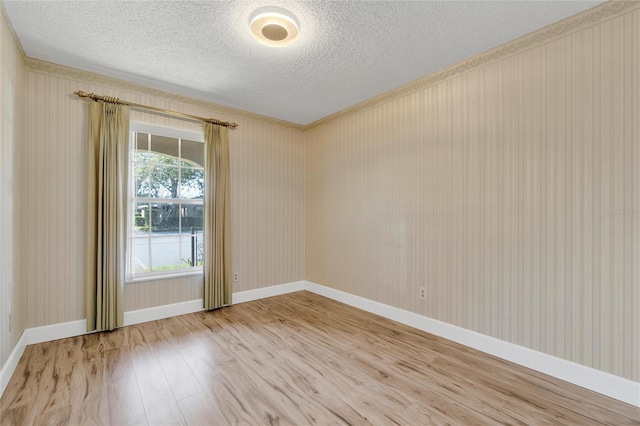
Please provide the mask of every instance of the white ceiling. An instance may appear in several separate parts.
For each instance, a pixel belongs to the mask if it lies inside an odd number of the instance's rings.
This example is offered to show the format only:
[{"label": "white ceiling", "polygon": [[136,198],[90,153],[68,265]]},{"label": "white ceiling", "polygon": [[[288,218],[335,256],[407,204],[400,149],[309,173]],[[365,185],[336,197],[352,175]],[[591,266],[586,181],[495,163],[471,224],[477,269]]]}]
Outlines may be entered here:
[{"label": "white ceiling", "polygon": [[[300,124],[307,124],[451,65],[540,28],[597,5],[600,1],[297,1],[290,0],[178,1],[8,1],[3,4],[26,53],[30,57],[125,80]],[[250,35],[248,23],[253,12],[268,5],[286,8],[300,21],[300,39],[291,46],[275,48],[260,44]]]}]

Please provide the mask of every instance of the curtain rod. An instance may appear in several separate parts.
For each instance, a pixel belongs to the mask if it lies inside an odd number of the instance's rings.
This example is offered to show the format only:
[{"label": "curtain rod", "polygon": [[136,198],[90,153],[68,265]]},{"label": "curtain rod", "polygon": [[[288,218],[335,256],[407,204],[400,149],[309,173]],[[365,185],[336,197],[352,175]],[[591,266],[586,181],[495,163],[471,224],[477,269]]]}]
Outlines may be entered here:
[{"label": "curtain rod", "polygon": [[131,102],[123,101],[118,98],[113,97],[96,95],[93,93],[88,93],[81,91],[76,91],[75,94],[82,98],[89,98],[95,101],[101,101],[105,102],[131,106],[133,107],[155,111],[165,114],[196,120],[231,128],[234,129],[238,126],[236,123],[223,121],[212,118],[206,118],[194,115],[159,108]]}]

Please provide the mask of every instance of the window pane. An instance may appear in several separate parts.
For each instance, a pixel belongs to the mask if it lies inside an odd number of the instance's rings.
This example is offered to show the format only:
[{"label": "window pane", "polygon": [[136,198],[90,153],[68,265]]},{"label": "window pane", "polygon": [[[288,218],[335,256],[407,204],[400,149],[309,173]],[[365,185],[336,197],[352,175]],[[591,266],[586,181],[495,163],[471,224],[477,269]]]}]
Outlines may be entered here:
[{"label": "window pane", "polygon": [[178,146],[178,139],[155,135],[151,135],[151,151],[160,154],[164,154],[160,156],[163,157],[163,161],[167,164],[179,165],[178,159],[179,155]]},{"label": "window pane", "polygon": [[178,198],[179,172],[179,167],[158,165],[151,168],[150,173],[150,180],[149,197],[158,198]]},{"label": "window pane", "polygon": [[136,132],[136,150],[143,151],[148,151],[149,146],[148,145],[148,139],[149,135],[148,133],[144,133]]},{"label": "window pane", "polygon": [[133,243],[133,250],[134,254],[133,259],[133,265],[131,265],[131,269],[134,274],[136,273],[149,272],[151,268],[149,256],[149,238],[134,238]]},{"label": "window pane", "polygon": [[202,230],[200,229],[193,228],[193,233],[191,233],[191,228],[187,228],[185,231],[183,227],[182,240],[182,250],[183,258],[186,258],[189,262],[193,259],[195,253],[196,265],[193,266],[202,266],[202,261],[204,249],[204,235]]},{"label": "window pane", "polygon": [[137,203],[135,208],[134,215],[134,236],[143,236],[149,234],[149,203]]},{"label": "window pane", "polygon": [[150,151],[142,150],[136,150],[134,154],[134,159],[137,165],[138,164],[142,164],[146,165],[150,163],[150,159],[154,156],[154,154],[149,152]]},{"label": "window pane", "polygon": [[181,239],[178,235],[166,237],[152,238],[151,237],[152,271],[158,271],[182,269],[191,267],[186,256],[181,256]]},{"label": "window pane", "polygon": [[204,167],[204,143],[187,140],[182,139],[181,142],[181,150],[182,166],[197,167]]},{"label": "window pane", "polygon": [[135,152],[135,165],[134,169],[135,177],[135,193],[136,197],[148,197],[150,189],[149,174],[149,170],[148,161],[149,157],[148,153],[144,152]]},{"label": "window pane", "polygon": [[182,236],[181,241],[181,248],[182,258],[187,264],[191,265],[192,259],[195,259],[193,266],[202,266],[204,247],[204,243],[203,234],[199,232],[193,235]]},{"label": "window pane", "polygon": [[[203,223],[204,157],[204,143],[177,138],[154,135],[147,132],[135,132],[134,137],[135,150],[133,155],[134,169],[131,177],[136,199],[132,205],[134,211],[130,213],[133,221],[130,237],[131,251],[128,261],[132,263],[128,268],[134,275],[149,272],[168,272],[187,269],[193,266],[202,266],[204,240],[202,228]],[[170,199],[181,199],[179,203]]]},{"label": "window pane", "polygon": [[179,227],[180,211],[179,204],[167,203],[158,203],[156,204],[151,204],[151,229],[152,235],[161,234],[170,234],[179,232]]},{"label": "window pane", "polygon": [[195,199],[203,199],[204,183],[204,173],[203,169],[196,169],[183,167],[181,170],[181,178],[179,192],[180,198]]},{"label": "window pane", "polygon": [[191,228],[193,228],[194,232],[202,233],[203,221],[203,206],[200,204],[181,204],[181,229],[183,234],[191,234]]}]

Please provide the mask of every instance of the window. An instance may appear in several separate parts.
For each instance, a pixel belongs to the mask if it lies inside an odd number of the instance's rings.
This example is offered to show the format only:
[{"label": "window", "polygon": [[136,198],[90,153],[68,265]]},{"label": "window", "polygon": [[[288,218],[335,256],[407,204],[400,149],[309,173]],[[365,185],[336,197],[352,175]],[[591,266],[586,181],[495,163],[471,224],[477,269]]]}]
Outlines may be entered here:
[{"label": "window", "polygon": [[130,280],[202,270],[203,244],[204,145],[202,135],[133,124],[131,134],[131,162],[130,177],[132,197],[129,204],[128,263],[128,275]]}]

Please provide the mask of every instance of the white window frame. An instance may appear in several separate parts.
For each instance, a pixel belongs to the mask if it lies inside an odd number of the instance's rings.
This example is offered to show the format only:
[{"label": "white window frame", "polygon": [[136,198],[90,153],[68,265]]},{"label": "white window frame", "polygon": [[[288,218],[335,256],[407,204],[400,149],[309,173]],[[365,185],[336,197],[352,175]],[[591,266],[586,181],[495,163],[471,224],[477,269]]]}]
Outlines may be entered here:
[{"label": "white window frame", "polygon": [[[133,268],[134,258],[133,242],[137,237],[134,236],[135,223],[134,222],[134,213],[135,207],[139,199],[136,197],[135,184],[135,158],[136,142],[134,136],[137,133],[145,133],[172,138],[185,139],[191,141],[204,143],[204,133],[193,132],[184,130],[168,128],[141,123],[131,122],[129,128],[129,144],[130,150],[127,216],[126,275],[126,283],[130,283],[188,276],[203,275],[203,270],[202,266],[195,266],[190,268],[161,271],[139,272],[134,274]],[[168,198],[162,200],[168,203],[195,204],[199,205],[200,202],[190,203],[188,199],[178,199]],[[202,200],[202,205],[204,208],[204,200]],[[148,254],[151,256],[151,249]]]}]

